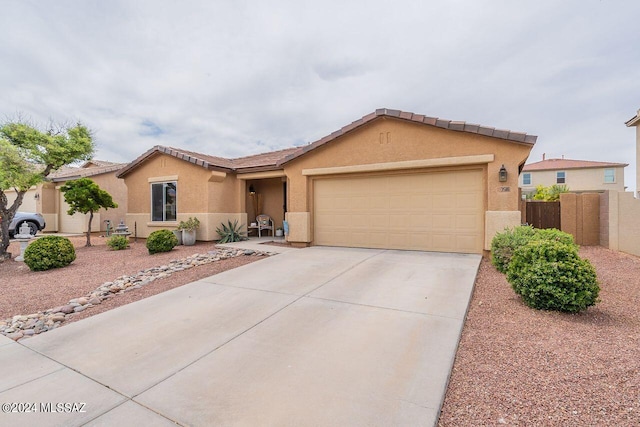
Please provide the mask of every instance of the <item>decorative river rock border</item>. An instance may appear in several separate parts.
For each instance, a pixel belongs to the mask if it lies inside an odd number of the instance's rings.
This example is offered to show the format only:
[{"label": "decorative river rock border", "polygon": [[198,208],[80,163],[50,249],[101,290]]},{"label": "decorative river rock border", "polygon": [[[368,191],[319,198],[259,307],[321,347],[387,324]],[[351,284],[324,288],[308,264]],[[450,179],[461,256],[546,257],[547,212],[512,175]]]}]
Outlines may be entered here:
[{"label": "decorative river rock border", "polygon": [[165,278],[176,272],[225,259],[241,256],[267,256],[274,255],[274,253],[242,249],[222,248],[218,248],[205,254],[195,254],[185,258],[171,261],[166,265],[146,269],[130,276],[121,276],[113,281],[104,283],[93,291],[82,297],[72,299],[65,305],[28,315],[18,315],[0,321],[0,333],[16,341],[20,339],[39,334],[57,328],[71,315],[82,311],[118,294],[138,289],[158,279]]}]

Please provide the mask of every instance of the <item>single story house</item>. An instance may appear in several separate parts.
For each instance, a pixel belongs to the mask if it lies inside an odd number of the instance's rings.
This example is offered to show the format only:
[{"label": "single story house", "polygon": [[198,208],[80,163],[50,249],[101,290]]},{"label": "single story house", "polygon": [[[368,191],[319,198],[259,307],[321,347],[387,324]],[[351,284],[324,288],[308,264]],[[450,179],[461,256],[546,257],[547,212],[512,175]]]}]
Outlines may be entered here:
[{"label": "single story house", "polygon": [[[118,204],[118,208],[106,210],[102,209],[93,216],[92,229],[97,231],[106,229],[105,220],[110,220],[114,225],[126,218],[127,204],[126,187],[123,181],[116,177],[116,172],[126,164],[94,160],[90,160],[78,167],[64,167],[48,176],[46,181],[28,190],[18,211],[42,213],[47,225],[43,232],[81,233],[87,230],[88,215],[77,213],[73,215],[66,214],[69,208],[60,189],[67,181],[84,177],[90,178],[104,190],[110,193],[114,201]],[[10,203],[15,199],[15,193],[12,189],[6,192]]]},{"label": "single story house", "polygon": [[519,184],[523,194],[531,194],[535,192],[538,185],[548,187],[556,184],[567,186],[570,192],[600,192],[608,190],[625,191],[624,176],[624,168],[629,164],[608,162],[579,160],[560,158],[547,159],[543,153],[542,161],[526,164],[523,169],[520,177]]},{"label": "single story house", "polygon": [[278,227],[285,219],[289,227],[287,240],[296,246],[321,245],[478,253],[489,249],[494,233],[520,223],[518,176],[536,140],[537,136],[395,110],[379,109],[309,145],[235,159],[229,159],[163,146],[154,147],[117,172],[128,188],[127,226],[143,238],[159,228],[172,228],[190,216],[197,216],[202,224],[197,235],[198,240],[217,240],[216,227],[229,220],[247,224],[260,212],[270,215]]}]

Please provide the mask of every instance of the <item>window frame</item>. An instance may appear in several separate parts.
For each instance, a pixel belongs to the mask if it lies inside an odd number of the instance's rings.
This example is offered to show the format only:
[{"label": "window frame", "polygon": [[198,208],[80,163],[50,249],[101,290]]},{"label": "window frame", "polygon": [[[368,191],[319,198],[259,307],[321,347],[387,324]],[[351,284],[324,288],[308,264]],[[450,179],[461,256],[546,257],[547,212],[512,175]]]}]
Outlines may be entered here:
[{"label": "window frame", "polygon": [[[604,171],[604,183],[607,184],[615,184],[616,182],[616,177],[615,168],[605,168]],[[610,175],[611,180],[609,181],[607,180],[608,174],[607,176],[607,171],[611,171],[611,177]]]},{"label": "window frame", "polygon": [[[566,171],[557,171],[556,174],[556,184],[566,184]],[[562,177],[560,176],[562,173]]]},{"label": "window frame", "polygon": [[[523,181],[523,186],[526,185],[532,185],[532,175],[530,172],[527,172],[523,173],[523,178],[522,183]],[[528,181],[527,183],[527,179],[528,177]]]},{"label": "window frame", "polygon": [[[166,181],[150,182],[150,211],[151,221],[156,223],[163,222],[175,222],[177,219],[177,198],[178,200],[177,192],[177,180],[170,180]],[[161,207],[162,205],[161,213],[162,219],[156,219],[157,217],[156,212],[154,212],[154,186],[161,186],[162,196]],[[175,194],[174,201],[168,205],[167,200],[167,195],[170,190],[172,185]],[[173,205],[173,218],[167,218],[167,207]]]}]

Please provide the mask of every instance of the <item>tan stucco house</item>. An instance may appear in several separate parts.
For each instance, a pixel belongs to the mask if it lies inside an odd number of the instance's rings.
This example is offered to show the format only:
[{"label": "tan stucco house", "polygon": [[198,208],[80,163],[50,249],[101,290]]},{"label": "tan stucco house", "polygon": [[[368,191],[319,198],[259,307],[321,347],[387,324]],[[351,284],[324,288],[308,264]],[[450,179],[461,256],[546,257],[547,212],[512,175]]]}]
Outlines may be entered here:
[{"label": "tan stucco house", "polygon": [[288,241],[297,246],[323,245],[478,253],[489,248],[493,235],[505,227],[520,224],[518,176],[536,140],[535,136],[456,121],[445,120],[397,110],[379,109],[309,145],[235,159],[228,159],[162,146],[154,147],[120,170],[117,175],[125,181],[128,191],[127,225],[132,229],[135,224],[139,237],[161,228],[172,228],[190,216],[197,216],[203,224],[198,232],[198,240],[216,240],[216,227],[230,219],[246,225],[260,212],[270,215],[278,227],[286,220],[289,227]]},{"label": "tan stucco house", "polygon": [[638,110],[636,116],[630,119],[625,123],[627,127],[636,127],[636,194],[639,199],[640,197],[640,110]]},{"label": "tan stucco house", "polygon": [[579,160],[560,158],[546,159],[544,153],[541,161],[525,165],[519,179],[519,184],[523,194],[531,194],[535,192],[537,186],[541,185],[547,187],[557,184],[567,186],[570,192],[600,192],[608,190],[619,191],[625,191],[624,176],[624,168],[629,164],[621,163]]},{"label": "tan stucco house", "polygon": [[[77,213],[71,216],[66,213],[69,208],[60,189],[65,183],[71,180],[83,177],[90,178],[104,190],[110,193],[114,201],[118,204],[118,208],[106,210],[102,209],[93,216],[92,229],[96,231],[106,229],[105,220],[110,220],[114,225],[125,218],[127,210],[127,204],[126,187],[123,181],[116,177],[116,172],[126,164],[124,164],[95,160],[90,160],[78,167],[64,167],[48,176],[46,181],[28,190],[19,209],[21,211],[42,213],[47,225],[43,232],[81,233],[86,232],[87,228],[88,215]],[[15,193],[10,189],[7,193],[10,204],[15,198]]]}]

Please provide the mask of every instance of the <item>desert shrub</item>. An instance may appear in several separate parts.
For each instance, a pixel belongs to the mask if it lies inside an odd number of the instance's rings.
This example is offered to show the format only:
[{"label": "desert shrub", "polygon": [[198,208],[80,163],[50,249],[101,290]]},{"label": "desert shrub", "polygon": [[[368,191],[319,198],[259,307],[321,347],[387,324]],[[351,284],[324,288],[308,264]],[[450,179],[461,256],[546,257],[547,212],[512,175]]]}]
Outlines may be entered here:
[{"label": "desert shrub", "polygon": [[568,233],[561,231],[557,229],[535,229],[535,233],[533,239],[551,240],[558,241],[565,244],[571,245],[575,245],[574,239],[572,235]]},{"label": "desert shrub", "polygon": [[26,249],[24,255],[24,261],[32,271],[42,271],[66,266],[73,262],[76,258],[75,248],[69,239],[61,236],[44,236],[31,243]]},{"label": "desert shrub", "polygon": [[121,250],[126,249],[129,245],[128,239],[126,236],[118,235],[112,235],[106,242],[107,246],[113,250]]},{"label": "desert shrub", "polygon": [[161,252],[166,252],[170,251],[178,244],[178,240],[174,233],[166,229],[162,229],[152,232],[147,239],[146,246],[148,250],[149,254],[153,254]]},{"label": "desert shrub", "polygon": [[219,227],[215,229],[217,233],[220,238],[219,243],[227,243],[236,242],[246,240],[248,239],[242,230],[243,225],[238,226],[237,220],[232,223],[229,219],[227,226],[223,223],[221,224],[222,228]]},{"label": "desert shrub", "polygon": [[496,234],[491,244],[492,262],[499,272],[506,273],[510,262],[514,253],[517,248],[522,246],[533,240],[551,240],[560,242],[566,244],[576,246],[572,235],[556,229],[535,229],[530,226],[519,226],[512,229],[506,229],[501,233]]},{"label": "desert shrub", "polygon": [[506,273],[510,261],[515,250],[519,247],[526,244],[535,234],[536,230],[530,226],[517,226],[512,229],[506,228],[503,232],[496,234],[492,241],[491,247],[492,263],[499,272]]},{"label": "desert shrub", "polygon": [[588,260],[581,259],[578,254],[578,247],[574,244],[567,244],[555,240],[535,239],[515,250],[507,271],[507,279],[516,293],[520,294],[525,303],[532,308],[568,312],[578,312],[598,303],[599,287],[595,270]]}]

